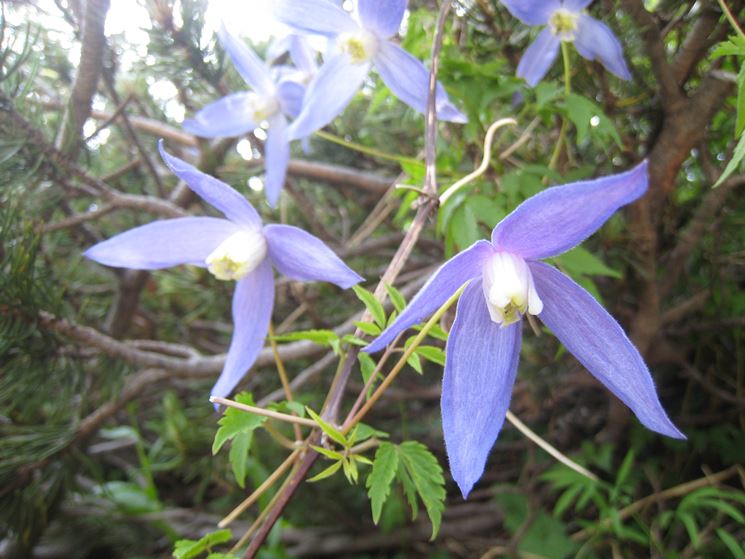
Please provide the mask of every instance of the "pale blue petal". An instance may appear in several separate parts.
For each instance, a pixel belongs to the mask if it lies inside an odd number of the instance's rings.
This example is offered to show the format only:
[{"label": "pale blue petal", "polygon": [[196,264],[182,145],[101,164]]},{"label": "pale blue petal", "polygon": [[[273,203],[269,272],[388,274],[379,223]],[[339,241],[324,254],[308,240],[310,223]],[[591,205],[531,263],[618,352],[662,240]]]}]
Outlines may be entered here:
[{"label": "pale blue petal", "polygon": [[322,35],[328,37],[334,37],[342,33],[358,31],[359,27],[352,17],[340,7],[329,0],[275,0],[272,6],[274,18],[298,31],[305,33]]},{"label": "pale blue petal", "polygon": [[274,280],[270,261],[264,260],[253,272],[237,282],[232,304],[234,331],[223,370],[212,390],[211,396],[228,397],[254,363],[263,346],[271,318],[274,299]]},{"label": "pale blue petal", "polygon": [[294,118],[298,116],[301,110],[305,91],[305,86],[295,81],[287,79],[282,81],[278,84],[277,97],[280,104],[281,110],[287,116]]},{"label": "pale blue petal", "polygon": [[167,166],[199,196],[225,215],[231,221],[254,228],[261,227],[261,219],[255,209],[247,199],[231,187],[223,182],[198,170],[184,161],[167,153],[163,146],[163,140],[159,141],[159,149],[162,157]]},{"label": "pale blue petal", "polygon": [[491,321],[484,297],[481,280],[470,283],[459,300],[455,321],[448,338],[441,400],[442,424],[451,473],[465,499],[483,473],[487,458],[502,427],[509,404],[519,362],[522,326],[521,321],[503,328]]},{"label": "pale blue petal", "polygon": [[514,17],[529,25],[543,25],[548,23],[550,16],[556,10],[562,7],[561,0],[501,0],[501,2]]},{"label": "pale blue petal", "polygon": [[584,9],[591,4],[593,0],[563,0],[563,7],[567,10],[573,12],[579,12]]},{"label": "pale blue petal", "polygon": [[309,75],[313,75],[317,69],[316,52],[309,44],[308,39],[302,36],[292,35],[289,47],[290,56],[297,69]]},{"label": "pale blue petal", "polygon": [[408,328],[421,322],[430,316],[448,300],[464,283],[481,276],[484,263],[488,257],[495,253],[493,247],[486,241],[480,240],[467,249],[457,254],[445,263],[431,276],[427,282],[393,323],[376,338],[363,351],[371,353],[379,351],[389,344],[398,334]]},{"label": "pale blue petal", "polygon": [[383,38],[388,38],[397,33],[401,24],[407,5],[407,0],[358,0],[358,11],[362,25],[366,28],[371,30],[379,36]]},{"label": "pale blue petal", "polygon": [[[422,113],[426,112],[427,99],[429,90],[429,71],[419,60],[403,49],[392,43],[384,41],[373,60],[383,80],[396,97],[416,110]],[[455,122],[464,123],[467,119],[449,100],[443,86],[438,81],[437,88],[437,99],[436,106],[438,119]]]},{"label": "pale blue petal", "polygon": [[186,217],[157,221],[128,230],[93,246],[84,252],[84,256],[101,264],[114,267],[137,269],[160,269],[182,264],[205,266],[205,260],[223,241],[241,229],[235,223],[223,219],[208,217]]},{"label": "pale blue petal", "polygon": [[287,121],[283,115],[279,114],[272,118],[267,134],[267,140],[265,144],[265,189],[268,202],[271,207],[276,207],[281,190],[284,186],[290,154],[290,147],[287,135]]},{"label": "pale blue petal", "polygon": [[541,259],[555,256],[573,248],[599,229],[611,215],[621,207],[638,199],[646,192],[648,185],[647,161],[627,172],[593,180],[573,183],[549,188],[526,200],[496,226],[492,234],[492,242],[497,249],[516,254],[526,259]]},{"label": "pale blue petal", "polygon": [[197,136],[209,138],[240,136],[258,127],[251,118],[252,113],[250,100],[253,94],[246,92],[241,92],[229,95],[204,107],[194,117],[183,122],[184,129]]},{"label": "pale blue petal", "polygon": [[535,87],[547,73],[557,57],[560,45],[560,39],[551,32],[549,28],[544,28],[539,34],[535,41],[531,44],[525,52],[518,65],[517,72],[517,76],[523,78],[531,87]]},{"label": "pale blue petal", "polygon": [[620,78],[629,81],[632,77],[624,58],[622,45],[607,25],[583,13],[579,19],[574,45],[579,53],[588,60],[598,59],[608,70]]},{"label": "pale blue petal", "polygon": [[352,270],[329,248],[318,238],[299,228],[287,225],[271,224],[264,227],[265,237],[267,241],[269,258],[280,273],[291,279],[303,281],[323,281],[333,283],[344,289],[348,288],[364,279]]},{"label": "pale blue petal", "polygon": [[530,267],[538,294],[543,302],[543,310],[539,317],[583,366],[599,380],[634,412],[642,424],[654,431],[675,438],[686,438],[669,419],[658,398],[652,377],[641,356],[614,318],[585,290],[555,268],[539,262],[530,262]]},{"label": "pale blue petal", "polygon": [[259,93],[263,95],[272,95],[274,90],[274,85],[269,68],[255,53],[248,45],[230,33],[222,23],[217,32],[221,43],[230,57],[234,65],[247,84]]},{"label": "pale blue petal", "polygon": [[289,50],[293,35],[285,35],[285,36],[273,39],[267,48],[265,55],[267,63],[272,64]]},{"label": "pale blue petal", "polygon": [[303,138],[328,124],[343,111],[359,88],[369,71],[370,65],[366,63],[358,64],[353,63],[347,54],[339,54],[329,59],[320,69],[307,88],[301,113],[289,128],[288,135],[291,140]]}]

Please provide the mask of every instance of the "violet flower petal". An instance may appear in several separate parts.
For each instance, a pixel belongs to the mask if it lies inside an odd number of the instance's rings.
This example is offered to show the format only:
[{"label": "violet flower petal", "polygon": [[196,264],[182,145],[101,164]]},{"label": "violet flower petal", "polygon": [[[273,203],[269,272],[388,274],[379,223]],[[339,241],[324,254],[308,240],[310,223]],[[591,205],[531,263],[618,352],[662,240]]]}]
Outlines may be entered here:
[{"label": "violet flower petal", "polygon": [[277,98],[280,104],[282,113],[292,118],[296,118],[301,111],[303,100],[305,93],[305,86],[295,81],[286,79],[280,82],[277,87]]},{"label": "violet flower petal", "polygon": [[230,33],[222,23],[217,31],[218,37],[222,45],[228,54],[239,73],[250,87],[263,95],[271,95],[274,91],[274,84],[268,66],[256,54],[248,45]]},{"label": "violet flower petal", "polygon": [[387,328],[362,351],[373,353],[381,350],[393,340],[399,333],[412,326],[421,322],[431,315],[451,297],[463,284],[470,280],[481,276],[483,266],[486,259],[494,253],[493,245],[481,239],[446,262],[430,277],[426,283],[392,324]]},{"label": "violet flower petal", "polygon": [[523,55],[518,65],[517,72],[517,76],[523,78],[531,87],[535,87],[546,74],[554,62],[558,54],[561,41],[558,36],[554,35],[547,26],[539,34],[536,39],[528,48]]},{"label": "violet flower petal", "polygon": [[501,2],[513,16],[520,20],[527,25],[542,25],[547,24],[552,13],[563,6],[561,0],[501,0]]},{"label": "violet flower petal", "polygon": [[629,171],[620,174],[549,188],[526,200],[496,226],[492,233],[492,242],[497,249],[517,254],[526,259],[541,259],[556,256],[576,246],[602,226],[609,217],[621,207],[636,200],[646,192],[648,185],[647,162],[645,161]]},{"label": "violet flower petal", "polygon": [[[417,59],[409,53],[395,44],[385,41],[380,44],[380,48],[373,60],[383,81],[398,98],[419,112],[425,113],[429,89],[429,70]],[[436,106],[438,119],[462,123],[467,122],[467,118],[450,102],[443,86],[438,81],[437,88],[437,99]]]},{"label": "violet flower petal", "polygon": [[474,280],[465,290],[459,301],[455,321],[448,338],[441,400],[442,424],[451,473],[466,498],[477,480],[482,476],[488,455],[502,427],[509,404],[518,367],[521,343],[522,323],[518,322],[503,328],[492,322],[484,298],[481,280]]},{"label": "violet flower petal", "polygon": [[264,232],[268,247],[268,255],[274,265],[280,273],[292,279],[303,281],[327,281],[345,289],[360,282],[364,279],[351,269],[329,248],[318,238],[299,228],[287,225],[272,224],[264,227]]},{"label": "violet flower petal", "polygon": [[591,4],[594,0],[563,0],[563,8],[571,12],[579,12],[584,9]]},{"label": "violet flower petal", "polygon": [[274,299],[274,280],[270,262],[266,258],[256,269],[237,283],[232,304],[234,331],[223,370],[211,392],[212,396],[227,397],[245,375],[254,363],[263,346],[271,317]]},{"label": "violet flower petal", "polygon": [[349,14],[340,7],[328,0],[275,0],[272,7],[274,16],[277,20],[300,32],[323,35],[331,38],[345,32],[353,32],[359,30],[359,26]]},{"label": "violet flower petal", "polygon": [[270,120],[270,126],[267,132],[267,140],[265,144],[265,189],[268,203],[272,208],[276,207],[282,187],[284,186],[290,154],[290,145],[287,136],[287,121],[283,115],[277,114]]},{"label": "violet flower petal", "polygon": [[196,113],[193,119],[188,119],[183,122],[183,126],[186,131],[194,135],[206,138],[229,137],[242,135],[258,127],[251,118],[250,101],[252,94],[248,92],[239,92],[222,98],[206,106]]},{"label": "violet flower petal", "polygon": [[397,33],[401,24],[407,5],[407,0],[358,0],[358,11],[362,25],[366,28],[371,30],[381,37],[387,39]]},{"label": "violet flower petal", "polygon": [[599,380],[634,412],[642,424],[654,431],[675,438],[686,438],[670,420],[659,401],[651,375],[641,356],[614,318],[585,290],[555,268],[541,262],[529,262],[530,267],[538,294],[543,302],[543,310],[539,317],[585,368]]},{"label": "violet flower petal", "polygon": [[580,14],[578,22],[578,26],[574,43],[576,49],[583,57],[589,60],[599,59],[606,68],[621,79],[628,80],[632,78],[631,74],[624,58],[622,45],[607,25],[585,14]]},{"label": "violet flower petal", "polygon": [[157,221],[128,230],[93,246],[84,252],[84,256],[104,265],[116,267],[136,269],[160,269],[182,264],[190,264],[204,267],[206,259],[220,243],[241,229],[234,223],[224,219],[209,217],[185,217],[173,219]]},{"label": "violet flower petal", "polygon": [[225,215],[231,221],[253,228],[259,228],[262,224],[261,219],[256,210],[247,199],[230,186],[219,180],[198,170],[186,162],[167,153],[164,148],[163,140],[159,141],[159,149],[162,157],[167,166],[199,196]]},{"label": "violet flower petal", "polygon": [[347,54],[338,54],[327,61],[320,69],[307,88],[301,113],[288,129],[288,136],[290,140],[303,138],[311,134],[329,123],[342,112],[360,87],[370,68],[370,63],[354,64]]}]

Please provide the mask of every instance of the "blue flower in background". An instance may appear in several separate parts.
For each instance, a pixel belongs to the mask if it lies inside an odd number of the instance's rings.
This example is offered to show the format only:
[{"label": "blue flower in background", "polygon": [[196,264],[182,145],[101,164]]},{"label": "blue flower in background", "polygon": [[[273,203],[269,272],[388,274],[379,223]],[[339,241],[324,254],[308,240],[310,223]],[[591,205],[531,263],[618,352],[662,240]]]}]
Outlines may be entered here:
[{"label": "blue flower in background", "polygon": [[171,170],[197,194],[221,212],[227,219],[208,217],[189,217],[158,221],[132,229],[93,246],[85,252],[85,256],[107,266],[153,270],[183,264],[205,267],[220,280],[237,280],[232,306],[234,332],[222,373],[212,390],[212,396],[228,396],[255,361],[263,345],[271,317],[274,297],[274,282],[272,266],[289,278],[302,281],[327,281],[346,289],[363,279],[343,263],[321,240],[298,228],[285,225],[262,225],[260,217],[250,202],[228,185],[199,171],[192,166],[164,151],[161,140],[160,150],[162,157]]},{"label": "blue flower in background", "polygon": [[209,138],[239,136],[255,129],[265,122],[268,126],[265,148],[265,165],[266,173],[265,188],[268,201],[272,207],[276,206],[280,192],[284,184],[290,155],[289,140],[287,135],[288,121],[286,117],[295,117],[299,113],[305,89],[303,85],[290,79],[274,79],[270,68],[245,44],[229,33],[222,25],[218,31],[218,37],[240,74],[252,90],[229,95],[203,108],[193,118],[184,121],[183,126],[189,132],[195,135]]},{"label": "blue flower in background", "polygon": [[[332,53],[307,88],[301,113],[289,128],[288,134],[291,139],[303,138],[326,125],[342,112],[360,87],[373,65],[394,95],[418,111],[425,113],[428,93],[429,72],[421,62],[389,39],[398,32],[407,4],[407,0],[359,0],[357,7],[358,20],[329,0],[279,0],[274,3],[274,12],[277,19],[299,32],[326,36],[332,43]],[[466,118],[450,101],[442,85],[438,83],[436,105],[438,119],[456,122],[466,122]]]},{"label": "blue flower in background", "polygon": [[294,34],[290,34],[275,40],[270,44],[267,50],[266,56],[268,63],[273,63],[285,53],[289,53],[289,56],[294,66],[274,66],[275,70],[279,69],[283,77],[305,85],[307,85],[317,73],[318,67],[316,60],[316,52],[311,46],[307,37]]},{"label": "blue flower in background", "polygon": [[524,78],[531,87],[537,85],[545,75],[557,57],[561,41],[573,42],[580,55],[589,60],[598,60],[612,73],[625,80],[631,80],[631,75],[624,59],[622,46],[610,29],[603,23],[587,15],[584,10],[593,0],[501,0],[502,4],[510,11],[512,15],[528,25],[546,25],[524,54],[518,65],[517,76]]},{"label": "blue flower in background", "polygon": [[480,241],[456,255],[439,268],[393,324],[364,350],[374,352],[381,350],[401,332],[432,314],[465,283],[470,281],[459,301],[455,320],[447,344],[441,403],[443,428],[451,472],[465,498],[483,472],[488,454],[498,436],[507,411],[518,367],[522,332],[521,318],[526,313],[537,316],[593,375],[626,404],[648,429],[675,438],[686,438],[669,420],[659,401],[651,375],[641,356],[619,325],[588,292],[555,268],[537,260],[556,256],[577,245],[593,233],[619,208],[641,197],[648,187],[647,162],[623,174],[550,188],[525,201],[494,228],[491,241]]}]

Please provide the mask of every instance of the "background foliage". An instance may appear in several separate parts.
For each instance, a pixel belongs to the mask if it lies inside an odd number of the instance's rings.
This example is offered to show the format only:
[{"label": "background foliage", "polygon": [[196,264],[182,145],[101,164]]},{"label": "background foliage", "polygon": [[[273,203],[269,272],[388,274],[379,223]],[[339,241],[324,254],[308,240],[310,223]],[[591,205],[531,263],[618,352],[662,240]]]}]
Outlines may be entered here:
[{"label": "background foliage", "polygon": [[[366,291],[342,292],[328,285],[279,281],[273,320],[297,401],[286,403],[269,349],[242,385],[241,401],[307,417],[321,407],[340,357],[359,340],[351,336],[365,306],[374,318],[361,329],[374,335],[444,258],[485,236],[519,202],[549,185],[617,172],[645,157],[650,158],[652,185],[645,199],[615,217],[586,244],[555,262],[599,297],[625,327],[650,364],[665,407],[690,440],[673,442],[646,431],[549,336],[527,336],[511,409],[552,444],[601,477],[597,483],[555,462],[514,429],[504,429],[477,490],[464,503],[447,473],[439,421],[438,397],[448,313],[409,360],[407,368],[354,436],[323,428],[345,453],[320,459],[263,546],[261,557],[291,557],[317,554],[376,557],[745,557],[745,291],[744,118],[745,44],[714,1],[596,0],[589,10],[621,36],[635,80],[624,83],[572,53],[572,92],[566,95],[560,64],[532,91],[514,76],[514,68],[534,31],[519,24],[494,0],[456,2],[444,36],[440,78],[469,117],[468,125],[440,125],[437,148],[437,174],[443,188],[470,172],[481,161],[485,130],[497,117],[514,116],[519,126],[500,132],[488,172],[437,210],[382,307]],[[240,189],[270,221],[299,224],[328,242],[373,288],[412,221],[418,192],[391,184],[422,185],[424,119],[391,96],[375,76],[324,136],[313,136],[308,153],[294,146],[295,163],[278,210],[272,212],[252,186],[261,175],[261,136],[207,143],[180,132],[179,118],[243,85],[204,23],[205,0],[137,0],[149,16],[146,43],[133,45],[123,35],[95,36],[109,8],[106,1],[3,1],[0,52],[0,553],[4,557],[220,557],[271,502],[276,486],[224,532],[216,524],[280,464],[288,452],[276,441],[294,437],[292,429],[232,410],[220,419],[205,400],[230,337],[230,287],[193,267],[148,273],[106,269],[83,259],[80,252],[98,240],[177,211],[205,212],[156,157],[156,141],[163,136],[171,150]],[[422,60],[429,58],[436,15],[435,2],[412,2],[401,43]],[[354,371],[345,410],[373,372],[375,363],[362,355]],[[85,47],[98,40],[101,67],[86,67]],[[745,2],[727,2],[736,22],[745,22]]]}]

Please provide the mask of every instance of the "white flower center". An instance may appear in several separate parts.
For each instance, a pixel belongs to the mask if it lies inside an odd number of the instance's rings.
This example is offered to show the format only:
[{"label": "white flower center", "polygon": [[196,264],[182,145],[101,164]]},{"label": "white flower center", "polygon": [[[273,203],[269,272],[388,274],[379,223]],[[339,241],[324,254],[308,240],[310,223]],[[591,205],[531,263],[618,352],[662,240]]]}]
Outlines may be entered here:
[{"label": "white flower center", "polygon": [[251,120],[258,125],[267,120],[276,113],[280,111],[280,105],[275,96],[262,96],[254,92],[253,92],[248,96],[247,109],[251,116]]},{"label": "white flower center", "polygon": [[379,41],[375,34],[365,29],[361,29],[357,31],[341,34],[338,42],[338,46],[341,51],[350,55],[353,63],[357,64],[361,64],[366,62],[373,58],[379,49]]},{"label": "white flower center", "polygon": [[518,256],[507,252],[498,252],[489,258],[483,270],[483,290],[487,305],[492,321],[502,326],[506,326],[518,322],[526,311],[535,316],[543,310],[543,304],[536,292],[531,272],[525,260]]},{"label": "white flower center", "polygon": [[235,233],[223,241],[206,259],[208,270],[216,277],[221,280],[238,280],[244,277],[258,267],[265,257],[267,252],[267,244],[262,232],[257,230],[242,230]]},{"label": "white flower center", "polygon": [[578,14],[562,8],[560,8],[553,13],[549,20],[549,27],[552,33],[557,36],[563,41],[571,42],[575,40],[578,23]]}]

